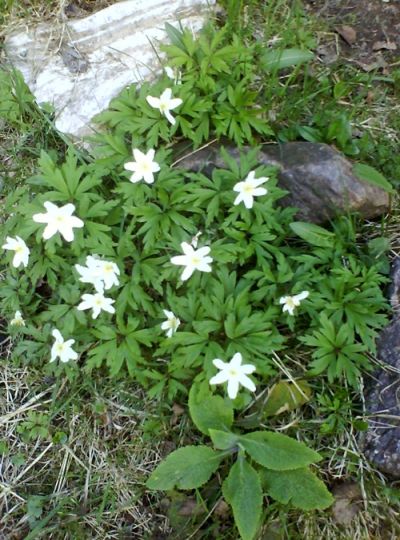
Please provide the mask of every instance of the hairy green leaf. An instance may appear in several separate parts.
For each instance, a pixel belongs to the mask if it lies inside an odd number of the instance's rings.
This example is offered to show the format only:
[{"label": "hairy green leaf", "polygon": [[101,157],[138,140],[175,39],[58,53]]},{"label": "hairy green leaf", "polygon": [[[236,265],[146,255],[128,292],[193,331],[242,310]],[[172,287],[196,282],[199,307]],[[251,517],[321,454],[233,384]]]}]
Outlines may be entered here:
[{"label": "hairy green leaf", "polygon": [[259,527],[263,499],[260,479],[257,473],[251,465],[244,458],[240,457],[232,467],[222,486],[223,497],[231,505],[236,525],[243,540],[252,540],[255,536]]},{"label": "hairy green leaf", "polygon": [[256,431],[240,437],[239,443],[252,458],[258,463],[269,469],[280,471],[300,468],[321,460],[321,456],[316,452],[309,448],[303,443],[299,442],[294,439],[282,434],[268,431]]},{"label": "hairy green leaf", "polygon": [[208,481],[212,474],[218,467],[224,455],[206,446],[186,446],[175,451],[168,455],[166,459],[155,469],[145,484],[149,489],[160,490],[168,490],[176,488],[181,489],[192,489],[200,487]]},{"label": "hairy green leaf", "polygon": [[316,509],[324,509],[330,506],[333,502],[333,498],[323,482],[312,472],[307,468],[301,468],[295,470],[283,471],[262,470],[260,474],[268,494],[274,499],[284,504],[290,504],[298,508],[306,511]]}]

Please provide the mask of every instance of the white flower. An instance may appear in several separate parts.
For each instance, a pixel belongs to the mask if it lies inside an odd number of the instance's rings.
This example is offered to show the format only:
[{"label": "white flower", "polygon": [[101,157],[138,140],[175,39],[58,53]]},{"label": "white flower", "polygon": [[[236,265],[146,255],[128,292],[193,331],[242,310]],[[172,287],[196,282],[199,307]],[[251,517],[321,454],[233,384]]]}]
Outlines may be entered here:
[{"label": "white flower", "polygon": [[115,313],[115,308],[111,305],[115,302],[113,299],[107,298],[101,292],[97,292],[94,294],[83,294],[81,298],[83,300],[77,307],[78,310],[92,309],[92,318],[96,319],[102,310],[112,314]]},{"label": "white flower", "polygon": [[285,296],[280,298],[279,303],[284,305],[283,306],[283,312],[288,311],[289,315],[294,315],[294,309],[300,305],[301,301],[309,296],[309,292],[308,291],[304,291],[294,296]]},{"label": "white flower", "polygon": [[66,241],[70,242],[74,240],[74,235],[73,228],[81,228],[84,226],[84,222],[77,217],[72,215],[75,210],[75,206],[73,204],[69,203],[61,207],[58,207],[51,202],[48,201],[44,203],[47,213],[41,213],[33,215],[33,220],[38,223],[46,223],[47,225],[43,232],[43,238],[46,240],[50,238],[58,232],[63,236]]},{"label": "white flower", "polygon": [[10,325],[13,326],[25,326],[25,322],[20,311],[18,309],[15,313],[14,318],[10,321]]},{"label": "white flower", "polygon": [[163,330],[167,330],[166,335],[168,336],[166,337],[171,337],[177,330],[180,324],[180,322],[179,318],[176,318],[173,312],[167,310],[163,310],[164,313],[167,318],[167,320],[166,321],[162,323],[161,328]]},{"label": "white flower", "polygon": [[59,330],[55,329],[52,331],[52,335],[55,339],[54,343],[51,350],[51,357],[50,362],[53,362],[58,356],[61,362],[65,363],[70,360],[74,360],[78,358],[78,354],[70,347],[76,342],[72,339],[65,341],[61,334]]},{"label": "white flower", "polygon": [[227,388],[229,399],[235,399],[238,393],[240,384],[254,393],[256,387],[252,380],[246,375],[253,373],[256,369],[254,365],[249,364],[241,365],[242,361],[242,357],[241,353],[236,353],[232,358],[230,362],[226,363],[219,359],[214,359],[213,363],[217,368],[221,370],[219,373],[210,379],[210,384],[219,384],[228,382],[228,386]]},{"label": "white flower", "polygon": [[172,264],[186,266],[181,276],[182,282],[188,279],[196,269],[205,272],[211,272],[211,266],[209,265],[213,260],[211,257],[207,256],[210,251],[210,247],[203,247],[195,251],[190,244],[183,242],[181,245],[184,255],[172,257],[171,262]]},{"label": "white flower", "polygon": [[171,115],[170,111],[182,104],[182,99],[178,98],[172,98],[172,91],[170,88],[166,88],[159,98],[149,96],[148,95],[146,99],[151,107],[159,109],[161,113],[168,119],[170,123],[174,125],[176,123],[175,118]]},{"label": "white flower", "polygon": [[25,268],[28,264],[29,257],[30,251],[23,239],[18,236],[14,238],[7,236],[6,243],[1,247],[4,249],[15,251],[15,255],[14,255],[12,263],[15,268],[17,268],[22,264]]},{"label": "white flower", "polygon": [[175,70],[169,66],[165,66],[164,70],[166,74],[169,78],[173,80],[175,85],[179,85],[182,84],[182,72],[179,70],[175,69]]},{"label": "white flower", "polygon": [[267,189],[260,187],[259,186],[270,179],[267,177],[255,178],[255,171],[251,171],[248,175],[245,180],[236,184],[233,189],[234,191],[239,193],[234,202],[234,205],[238,205],[239,203],[243,201],[245,205],[245,207],[249,209],[252,208],[254,202],[253,198],[257,196],[264,195],[267,193]]},{"label": "white flower", "polygon": [[125,169],[134,173],[130,178],[130,182],[134,183],[138,182],[143,179],[146,183],[150,184],[154,182],[154,173],[159,171],[160,167],[158,163],[154,161],[155,151],[154,149],[150,149],[146,155],[137,149],[133,149],[133,154],[136,161],[124,163],[124,167]]},{"label": "white flower", "polygon": [[121,273],[118,267],[114,262],[99,259],[93,256],[88,256],[86,259],[86,267],[78,264],[74,265],[76,269],[81,276],[79,280],[84,283],[89,283],[93,284],[97,292],[101,292],[105,289],[108,290],[114,285],[119,285],[118,275]]}]

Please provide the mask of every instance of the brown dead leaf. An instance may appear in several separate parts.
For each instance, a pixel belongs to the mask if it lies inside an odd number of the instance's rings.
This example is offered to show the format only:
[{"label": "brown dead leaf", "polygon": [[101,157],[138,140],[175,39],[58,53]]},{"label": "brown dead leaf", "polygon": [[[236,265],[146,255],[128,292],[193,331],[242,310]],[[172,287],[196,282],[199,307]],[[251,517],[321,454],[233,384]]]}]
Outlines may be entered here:
[{"label": "brown dead leaf", "polygon": [[227,503],[222,499],[220,499],[216,507],[214,512],[220,519],[225,520],[230,516],[230,509]]},{"label": "brown dead leaf", "polygon": [[372,46],[373,51],[385,50],[389,50],[393,51],[398,49],[396,43],[388,41],[384,42],[385,41],[376,41]]},{"label": "brown dead leaf", "polygon": [[349,525],[360,510],[360,506],[359,501],[362,497],[361,490],[358,484],[354,482],[348,482],[336,485],[333,489],[332,492],[335,497],[335,502],[332,508],[333,517],[335,522],[344,526]]},{"label": "brown dead leaf", "polygon": [[357,39],[357,35],[356,30],[352,27],[347,25],[343,25],[339,27],[335,27],[335,31],[339,34],[346,43],[351,46],[355,43]]},{"label": "brown dead leaf", "polygon": [[200,515],[200,514],[204,513],[204,509],[198,504],[197,503],[195,499],[191,498],[187,498],[180,506],[177,512],[179,516],[189,517],[194,516]]},{"label": "brown dead leaf", "polygon": [[179,421],[179,418],[185,411],[181,406],[176,403],[175,402],[172,406],[172,411],[173,413],[170,420],[170,425],[173,426],[177,425]]},{"label": "brown dead leaf", "polygon": [[377,69],[381,69],[383,70],[387,67],[387,63],[386,62],[380,54],[376,54],[376,61],[371,63],[372,64],[366,64],[361,62],[355,61],[355,63],[359,65],[365,72],[369,72]]},{"label": "brown dead leaf", "polygon": [[333,517],[334,521],[338,524],[345,525],[349,525],[354,518],[360,510],[358,503],[353,503],[348,499],[337,499],[332,508]]}]

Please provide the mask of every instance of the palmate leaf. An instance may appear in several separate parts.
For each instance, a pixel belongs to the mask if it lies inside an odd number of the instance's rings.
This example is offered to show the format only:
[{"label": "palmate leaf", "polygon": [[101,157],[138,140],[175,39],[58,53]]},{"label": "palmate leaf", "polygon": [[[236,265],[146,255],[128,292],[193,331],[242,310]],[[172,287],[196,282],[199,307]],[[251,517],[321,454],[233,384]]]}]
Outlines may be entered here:
[{"label": "palmate leaf", "polygon": [[251,465],[244,459],[240,457],[232,467],[228,476],[222,486],[223,497],[231,505],[236,525],[243,540],[252,540],[255,536],[257,532],[261,515],[262,505],[263,499],[260,479],[257,473]]},{"label": "palmate leaf", "polygon": [[323,482],[312,472],[307,467],[294,470],[286,471],[273,471],[263,469],[260,473],[262,480],[268,494],[274,499],[284,504],[290,504],[302,510],[324,509],[330,506],[334,500]]},{"label": "palmate leaf", "polygon": [[189,446],[179,449],[171,453],[155,470],[145,484],[149,489],[160,490],[170,490],[175,488],[182,489],[192,489],[200,487],[208,481],[212,474],[218,467],[224,456],[222,453],[205,446]]},{"label": "palmate leaf", "polygon": [[259,464],[269,469],[280,471],[295,469],[303,467],[319,461],[322,459],[318,453],[309,448],[304,444],[283,434],[267,431],[256,431],[240,437],[239,441],[241,445],[250,456]]}]

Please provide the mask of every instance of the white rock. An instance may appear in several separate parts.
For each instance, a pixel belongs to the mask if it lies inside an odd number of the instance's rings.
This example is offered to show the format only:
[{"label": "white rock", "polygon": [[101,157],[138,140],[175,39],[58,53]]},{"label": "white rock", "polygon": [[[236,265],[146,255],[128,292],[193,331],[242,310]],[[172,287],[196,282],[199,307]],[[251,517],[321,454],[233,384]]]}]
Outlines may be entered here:
[{"label": "white rock", "polygon": [[117,3],[86,18],[55,23],[43,23],[27,31],[11,34],[6,39],[5,45],[7,56],[16,68],[20,70],[38,103],[49,102],[56,108],[56,128],[64,133],[80,138],[93,132],[90,122],[94,115],[107,108],[110,100],[129,84],[151,79],[162,67],[154,51],[159,41],[167,42],[164,27],[166,21],[178,28],[180,24],[195,31],[202,26],[215,0],[129,0]]}]

